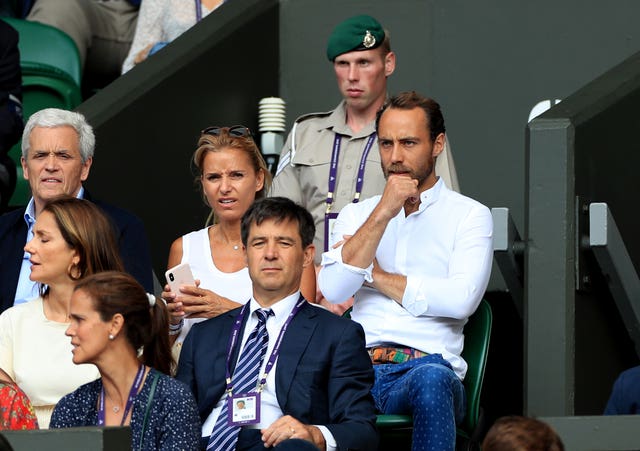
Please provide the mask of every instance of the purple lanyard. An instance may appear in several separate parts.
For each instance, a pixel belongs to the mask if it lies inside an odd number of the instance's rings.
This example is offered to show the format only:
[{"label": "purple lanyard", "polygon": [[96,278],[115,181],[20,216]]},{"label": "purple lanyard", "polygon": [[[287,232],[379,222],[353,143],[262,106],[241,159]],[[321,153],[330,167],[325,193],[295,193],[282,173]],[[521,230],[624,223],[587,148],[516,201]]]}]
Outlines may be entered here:
[{"label": "purple lanyard", "polygon": [[[140,366],[133,384],[130,390],[121,422],[120,426],[123,426],[126,419],[133,405],[135,398],[139,392],[145,371],[145,367],[142,363]],[[102,387],[99,407],[98,416],[98,425],[102,427],[105,423],[105,395],[104,384]]]},{"label": "purple lanyard", "polygon": [[[328,190],[326,202],[327,208],[326,213],[330,212],[333,203],[335,190],[337,179],[337,169],[342,137],[340,134],[336,134],[334,140],[328,184]],[[353,204],[358,202],[362,191],[364,180],[364,175],[367,156],[371,149],[376,137],[376,133],[374,132],[369,137],[367,141],[361,158],[356,181],[356,191],[353,200]]]},{"label": "purple lanyard", "polygon": [[[299,300],[291,311],[287,319],[281,329],[271,354],[267,362],[263,376],[257,386],[257,391],[260,392],[266,383],[266,379],[278,356],[280,347],[284,334],[290,323],[306,301],[301,294]],[[230,371],[231,354],[237,343],[239,334],[244,318],[249,307],[250,301],[243,307],[235,319],[229,343],[226,364],[226,393],[231,397],[233,388],[232,383],[232,379]]]},{"label": "purple lanyard", "polygon": [[193,0],[195,1],[195,5],[196,21],[197,23],[201,21],[202,19],[202,7],[201,0]]}]

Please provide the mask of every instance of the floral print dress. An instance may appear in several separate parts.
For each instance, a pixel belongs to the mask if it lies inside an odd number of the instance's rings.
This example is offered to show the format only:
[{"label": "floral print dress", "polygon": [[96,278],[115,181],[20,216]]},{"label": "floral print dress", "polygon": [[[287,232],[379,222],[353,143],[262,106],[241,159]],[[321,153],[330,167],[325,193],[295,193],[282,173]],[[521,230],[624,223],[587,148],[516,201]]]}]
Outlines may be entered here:
[{"label": "floral print dress", "polygon": [[28,398],[17,385],[10,383],[0,381],[0,430],[15,430],[38,429],[37,419],[30,402]]}]

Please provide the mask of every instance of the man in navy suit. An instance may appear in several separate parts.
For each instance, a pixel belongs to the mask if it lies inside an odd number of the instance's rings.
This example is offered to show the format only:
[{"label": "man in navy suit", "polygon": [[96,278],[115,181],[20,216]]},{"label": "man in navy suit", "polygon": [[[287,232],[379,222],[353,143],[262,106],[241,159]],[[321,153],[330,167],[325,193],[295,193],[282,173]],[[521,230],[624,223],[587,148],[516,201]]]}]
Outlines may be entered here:
[{"label": "man in navy suit", "polygon": [[[255,400],[252,393],[237,393],[229,389],[238,384],[235,366],[251,331],[258,322],[254,313],[260,309],[270,309],[272,313],[267,319],[268,343],[256,382],[258,397],[253,411],[259,416],[257,423],[241,427],[237,442],[222,449],[258,450],[273,446],[278,450],[377,450],[378,438],[375,426],[375,410],[370,392],[373,382],[373,373],[371,361],[365,349],[363,330],[358,324],[307,302],[302,298],[299,289],[303,267],[313,264],[315,227],[311,215],[302,207],[285,198],[273,197],[257,201],[244,215],[241,226],[241,234],[253,287],[253,298],[243,307],[195,325],[184,343],[176,377],[190,386],[196,398],[203,424],[202,431],[203,445],[224,432],[225,417],[219,419],[220,413],[232,420],[237,412],[228,412],[236,402],[229,402],[229,397],[246,400],[244,412]],[[236,344],[229,338],[236,336]]]},{"label": "man in navy suit", "polygon": [[142,222],[135,216],[119,208],[92,200],[81,184],[88,178],[94,153],[95,137],[92,128],[80,113],[52,108],[33,113],[26,125],[23,133],[21,162],[25,179],[29,181],[32,197],[26,207],[15,210],[0,217],[0,313],[15,304],[24,302],[38,295],[37,284],[29,279],[30,273],[29,255],[24,249],[25,244],[33,238],[32,228],[38,214],[49,200],[65,194],[93,201],[110,217],[116,230],[121,254],[127,271],[139,281],[148,292],[153,292],[153,277],[148,243]]}]

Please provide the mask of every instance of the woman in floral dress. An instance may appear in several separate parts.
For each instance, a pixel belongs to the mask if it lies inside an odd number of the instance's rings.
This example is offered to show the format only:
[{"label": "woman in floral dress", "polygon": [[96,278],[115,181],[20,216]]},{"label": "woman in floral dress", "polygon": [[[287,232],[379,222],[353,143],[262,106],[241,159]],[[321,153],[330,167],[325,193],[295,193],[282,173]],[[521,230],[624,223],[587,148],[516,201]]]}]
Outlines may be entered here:
[{"label": "woman in floral dress", "polygon": [[0,370],[0,430],[16,430],[37,429],[38,425],[37,420],[30,402],[28,398],[20,388],[11,381],[7,374]]}]

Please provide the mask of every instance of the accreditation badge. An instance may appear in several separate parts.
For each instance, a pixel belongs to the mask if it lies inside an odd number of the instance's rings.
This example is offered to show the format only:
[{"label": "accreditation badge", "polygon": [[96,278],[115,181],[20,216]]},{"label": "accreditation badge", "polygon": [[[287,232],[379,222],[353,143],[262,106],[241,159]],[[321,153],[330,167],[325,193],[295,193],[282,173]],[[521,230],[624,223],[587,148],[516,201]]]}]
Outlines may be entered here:
[{"label": "accreditation badge", "polygon": [[324,252],[327,252],[331,248],[331,244],[330,240],[332,235],[333,229],[335,225],[338,214],[339,213],[329,212],[325,214],[324,243]]},{"label": "accreditation badge", "polygon": [[231,426],[239,426],[251,424],[255,424],[260,422],[260,393],[256,392],[252,392],[248,393],[242,393],[227,397],[228,407],[228,424]]}]

